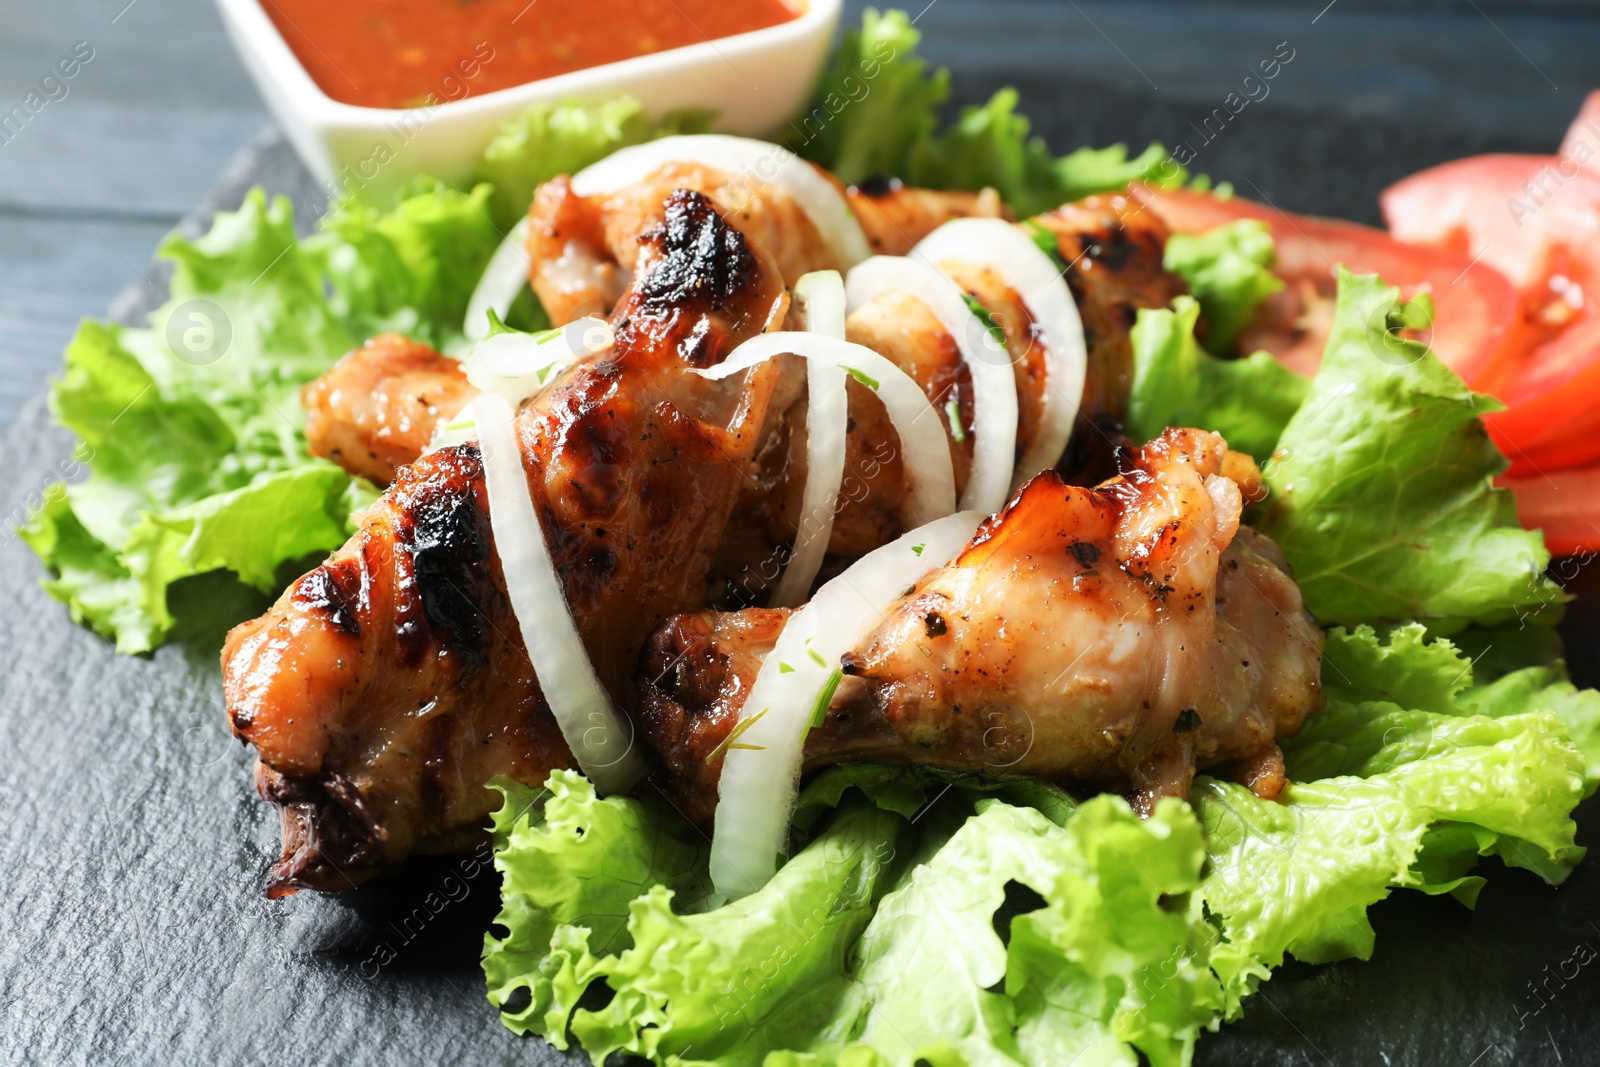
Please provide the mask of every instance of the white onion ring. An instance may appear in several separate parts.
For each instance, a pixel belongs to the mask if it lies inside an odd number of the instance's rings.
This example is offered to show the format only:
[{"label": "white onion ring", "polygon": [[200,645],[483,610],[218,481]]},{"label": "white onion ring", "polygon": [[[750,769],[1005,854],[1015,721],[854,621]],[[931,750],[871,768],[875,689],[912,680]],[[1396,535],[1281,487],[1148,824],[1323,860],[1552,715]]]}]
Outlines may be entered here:
[{"label": "white onion ring", "polygon": [[488,337],[490,328],[488,313],[492,308],[503,323],[517,296],[528,283],[531,269],[531,259],[526,247],[530,219],[525,215],[507,234],[492,256],[469,300],[462,331],[469,342],[479,342]]},{"label": "white onion ring", "polygon": [[968,306],[959,287],[927,263],[906,257],[874,256],[851,270],[846,283],[849,311],[853,311],[888,291],[899,291],[924,303],[953,339],[970,374],[973,391],[974,441],[973,464],[958,506],[991,514],[1003,508],[1012,487],[1018,422],[1017,389],[1008,351],[990,335],[988,328]]},{"label": "white onion ring", "polygon": [[572,192],[585,197],[612,194],[641,181],[667,163],[698,163],[781,189],[795,201],[846,269],[870,256],[869,244],[846,198],[826,175],[784,147],[759,140],[716,134],[670,136],[619,150],[571,177]]},{"label": "white onion ring", "polygon": [[1039,424],[1027,452],[1018,460],[1012,483],[1014,488],[1059,461],[1069,441],[1083,394],[1087,361],[1086,340],[1077,305],[1058,265],[1015,225],[999,219],[962,218],[945,223],[921,241],[912,252],[935,264],[952,261],[974,262],[992,267],[1021,298],[1037,325],[1046,351],[1046,377]]},{"label": "white onion ring", "polygon": [[857,646],[878,624],[899,597],[922,576],[951,560],[969,541],[984,515],[970,511],[953,514],[914,530],[868,554],[820,589],[809,604],[795,612],[765,659],[741,709],[737,740],[728,746],[720,777],[709,873],[718,892],[732,899],[750,894],[770,880],[785,843],[801,769],[803,748],[811,719],[843,654]]},{"label": "white onion ring", "polygon": [[644,764],[633,748],[632,726],[618,713],[596,675],[569,608],[532,500],[515,428],[513,405],[497,393],[484,393],[472,402],[480,443],[492,534],[506,584],[507,594],[543,694],[579,766],[603,795],[625,791],[644,775]]},{"label": "white onion ring", "polygon": [[[479,342],[461,361],[468,382],[482,393],[496,393],[515,406],[541,390],[552,379],[554,371],[567,367],[581,357],[609,348],[614,342],[614,334],[606,320],[592,317],[579,319],[558,329],[532,334],[508,331]],[[468,442],[477,433],[471,404],[437,427],[433,437],[423,451],[424,455]]]},{"label": "white onion ring", "polygon": [[827,362],[869,385],[884,404],[901,444],[900,455],[911,485],[905,508],[907,526],[919,526],[955,511],[954,475],[942,420],[914,379],[885,357],[867,347],[819,334],[791,331],[762,334],[743,343],[720,364],[693,372],[718,381],[772,358],[787,354]]},{"label": "white onion ring", "polygon": [[[834,522],[845,463],[848,408],[845,371],[820,359],[807,360],[808,402],[806,421],[807,473],[795,542],[787,566],[770,603],[775,606],[796,606],[804,602],[826,554]],[[807,332],[843,340],[845,336],[845,291],[842,277],[835,271],[807,273],[794,285],[794,296],[802,312]]]},{"label": "white onion ring", "polygon": [[496,392],[515,405],[540,391],[550,379],[552,369],[611,347],[614,342],[614,334],[608,322],[597,317],[584,317],[557,329],[531,334],[512,331],[497,334],[480,342],[463,358],[462,365],[469,383],[484,392]]}]

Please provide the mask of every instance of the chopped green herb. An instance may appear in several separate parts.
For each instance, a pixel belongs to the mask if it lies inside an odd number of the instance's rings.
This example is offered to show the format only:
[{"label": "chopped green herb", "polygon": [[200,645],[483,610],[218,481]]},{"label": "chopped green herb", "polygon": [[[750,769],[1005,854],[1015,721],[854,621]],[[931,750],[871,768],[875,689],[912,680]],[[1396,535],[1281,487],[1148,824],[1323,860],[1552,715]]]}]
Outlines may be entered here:
[{"label": "chopped green herb", "polygon": [[808,647],[806,651],[811,659],[820,666],[827,667],[827,662],[823,656],[813,649]]},{"label": "chopped green herb", "polygon": [[973,315],[978,318],[995,342],[1003,348],[1006,344],[1006,338],[1003,330],[998,324],[989,310],[975,297],[969,293],[963,292],[962,297],[964,302]]},{"label": "chopped green herb", "polygon": [[830,676],[819,693],[811,715],[808,730],[812,730],[821,726],[825,720],[828,707],[843,677],[842,670],[835,669]]},{"label": "chopped green herb", "polygon": [[780,661],[779,666],[780,674],[794,673],[795,668],[788,663]]},{"label": "chopped green herb", "polygon": [[911,549],[916,556],[920,557],[926,547],[926,543],[921,543],[911,547]]},{"label": "chopped green herb", "polygon": [[1034,220],[1029,220],[1022,225],[1035,245],[1048,256],[1060,272],[1065,273],[1069,266],[1061,255],[1057,236],[1049,228]]},{"label": "chopped green herb", "polygon": [[880,385],[879,381],[866,374],[866,373],[856,368],[845,366],[843,368],[848,375],[867,387],[875,391],[879,389]]},{"label": "chopped green herb", "polygon": [[731,748],[739,747],[748,748],[760,746],[743,745],[737,744],[739,738],[766,714],[769,709],[764,708],[754,715],[747,718],[743,718],[735,725],[726,738],[710,752],[704,761],[708,764],[714,762],[718,757]]},{"label": "chopped green herb", "polygon": [[963,443],[966,438],[966,432],[962,420],[958,401],[953,395],[947,402],[944,408],[950,428],[952,437],[957,443]]}]

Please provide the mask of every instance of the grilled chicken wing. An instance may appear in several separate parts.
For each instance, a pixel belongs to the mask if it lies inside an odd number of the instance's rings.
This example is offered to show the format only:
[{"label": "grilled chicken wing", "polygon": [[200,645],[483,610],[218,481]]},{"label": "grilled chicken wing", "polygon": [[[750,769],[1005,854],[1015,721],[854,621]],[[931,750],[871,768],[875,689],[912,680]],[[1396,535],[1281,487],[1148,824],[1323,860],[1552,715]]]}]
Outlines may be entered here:
[{"label": "grilled chicken wing", "polygon": [[[1092,489],[1067,486],[1051,471],[1033,479],[954,561],[922,579],[858,648],[842,657],[843,678],[822,725],[806,741],[807,767],[851,761],[918,762],[951,769],[1018,772],[1124,790],[1143,812],[1162,796],[1187,796],[1195,768],[1238,759],[1257,788],[1268,794],[1283,784],[1274,738],[1293,734],[1320,703],[1321,637],[1275,544],[1239,523],[1243,492],[1260,491],[1255,466],[1210,432],[1173,429],[1132,455],[1123,475]],[[782,609],[679,615],[653,635],[642,658],[642,729],[667,764],[658,781],[692,819],[706,819],[714,808],[721,757],[706,762],[737,721],[742,701],[789,614]]]},{"label": "grilled chicken wing", "polygon": [[[555,325],[586,315],[607,315],[637,263],[637,236],[654,225],[667,194],[684,188],[702,193],[719,206],[752,241],[771,251],[789,284],[808,271],[843,268],[808,217],[786,192],[716,168],[694,163],[668,163],[641,182],[608,196],[579,197],[565,175],[539,186],[530,209],[528,246],[531,262],[530,283]],[[955,217],[1000,213],[997,195],[906,188],[897,182],[872,185],[869,192],[845,190],[874,252],[900,255],[938,225]]]},{"label": "grilled chicken wing", "polygon": [[301,400],[307,414],[306,434],[311,452],[339,464],[347,471],[385,487],[393,480],[397,469],[419,458],[440,423],[455,415],[478,391],[467,382],[459,361],[397,334],[386,334],[374,338],[339,361],[330,371],[301,389]]},{"label": "grilled chicken wing", "polygon": [[1132,381],[1131,329],[1141,308],[1167,308],[1173,297],[1188,292],[1181,279],[1161,268],[1168,230],[1155,212],[1147,210],[1132,191],[1122,194],[1094,196],[1063,205],[1032,220],[1056,236],[1059,259],[1067,265],[1066,278],[1078,305],[1088,343],[1089,365],[1081,409],[1088,414],[1122,417]]},{"label": "grilled chicken wing", "polygon": [[[437,451],[403,469],[346,546],[288,589],[268,614],[231,632],[222,655],[225,691],[233,728],[259,752],[258,789],[283,809],[283,854],[269,880],[268,895],[345,887],[397,862],[418,847],[449,847],[459,835],[476,831],[497,800],[484,785],[498,773],[535,783],[572,760],[539,689],[506,597],[489,519],[479,453],[470,445]],[[746,477],[746,468],[786,381],[785,367],[774,362],[719,384],[683,371],[716,363],[740,341],[782,322],[788,302],[779,268],[700,194],[684,191],[668,196],[662,223],[642,236],[634,281],[613,315],[616,349],[581,361],[520,411],[516,421],[533,496],[572,612],[602,681],[625,706],[638,651],[649,632],[670,613],[705,602],[707,568]]]},{"label": "grilled chicken wing", "polygon": [[[1182,280],[1161,266],[1167,232],[1153,213],[1136,211],[1126,197],[1092,197],[1030,220],[1053,233],[1085,331],[1089,360],[1076,437],[1102,437],[1090,421],[1121,416],[1131,384],[1132,353],[1129,332],[1140,308],[1161,308],[1186,291]],[[965,486],[975,441],[970,375],[953,339],[915,294],[889,292],[855,310],[847,321],[847,337],[884,355],[919,382],[937,410],[959,418],[960,436],[947,426],[958,491]],[[870,390],[853,381],[848,384],[850,425],[844,481],[829,544],[829,553],[850,559],[888,542],[904,530],[900,509],[905,497],[905,476],[896,440],[881,402]],[[742,547],[751,560],[732,568],[728,601],[750,603],[771,579],[757,568],[773,555],[773,546],[792,541],[801,522],[806,469],[804,426],[806,403],[803,396],[785,416],[784,446],[764,452],[759,491],[747,494],[746,507],[769,532],[765,544]],[[1020,399],[1016,453],[1023,455],[1037,434],[1047,382],[1045,355],[1026,305],[991,266],[952,260],[937,265],[983,305],[1004,332]]]},{"label": "grilled chicken wing", "polygon": [[[728,179],[726,173],[696,164],[667,164],[644,182],[608,197],[579,198],[563,176],[539,186],[530,213],[531,282],[554,322],[610,312],[638,261],[639,235],[660,224],[662,206],[675,188],[700,191],[719,204],[750,242],[771,252],[788,283],[809,270],[836,266],[808,218],[783,191]],[[1086,198],[1030,220],[1057,236],[1057,250],[1084,325],[1089,357],[1079,438],[1095,435],[1091,420],[1120,417],[1131,382],[1131,327],[1140,308],[1162,308],[1185,290],[1181,279],[1161,267],[1167,230],[1130,195]],[[454,415],[475,394],[451,359],[389,335],[353,352],[303,392],[312,450],[381,485],[391,480],[393,469],[419,456],[438,423]],[[882,353],[918,380],[941,412],[953,401],[962,421],[963,442],[950,440],[958,486],[964,485],[972,449],[971,381],[952,339],[915,295],[888,293],[851,314],[847,337]],[[885,411],[871,391],[852,381],[846,477],[851,487],[836,517],[830,551],[841,556],[858,555],[898,535],[905,481]],[[930,191],[881,180],[848,192],[874,250],[898,255],[950,218],[1002,212],[991,190],[981,194]],[[1019,402],[1019,455],[1026,450],[1037,428],[1046,387],[1044,356],[1026,306],[991,267],[953,261],[942,265],[1003,329],[1017,379]],[[804,398],[787,413],[782,446],[768,447],[749,505],[771,536],[753,541],[748,555],[760,559],[795,535],[804,485]]]}]

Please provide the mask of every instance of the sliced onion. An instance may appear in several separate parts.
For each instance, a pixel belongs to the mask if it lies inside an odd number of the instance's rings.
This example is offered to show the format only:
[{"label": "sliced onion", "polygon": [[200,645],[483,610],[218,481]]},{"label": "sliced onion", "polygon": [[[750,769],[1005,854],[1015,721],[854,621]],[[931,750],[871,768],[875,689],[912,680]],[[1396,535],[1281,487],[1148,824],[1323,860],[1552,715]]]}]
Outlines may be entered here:
[{"label": "sliced onion", "polygon": [[990,266],[1019,295],[1038,326],[1046,352],[1046,377],[1039,425],[1027,451],[1017,463],[1012,485],[1019,485],[1058,462],[1070,438],[1083,393],[1087,361],[1086,340],[1078,309],[1064,276],[1055,263],[1017,226],[999,219],[962,218],[943,224],[917,245],[913,252],[932,262],[965,261]]},{"label": "sliced onion", "polygon": [[[479,343],[461,360],[468,382],[484,393],[495,393],[515,405],[540,391],[559,372],[586,355],[605,350],[615,342],[609,322],[588,316],[559,328],[531,335],[512,331],[494,335]],[[423,454],[465,443],[477,435],[472,404],[439,426]]]},{"label": "sliced onion", "polygon": [[1008,353],[968,305],[959,287],[927,263],[907,257],[874,256],[851,270],[846,283],[849,310],[853,311],[888,291],[900,291],[924,303],[954,341],[972,377],[975,440],[972,469],[959,503],[963,509],[995,513],[1004,505],[1010,493],[1014,468],[1018,418],[1017,389]]},{"label": "sliced onion", "polygon": [[462,330],[468,342],[479,342],[488,337],[490,328],[488,313],[492,308],[501,320],[505,320],[516,297],[528,283],[531,267],[531,260],[526,246],[530,220],[525,215],[507,234],[491,258],[469,301]]},{"label": "sliced onion", "polygon": [[760,335],[743,343],[720,364],[694,372],[713,380],[723,379],[774,357],[790,354],[838,367],[872,389],[883,403],[901,444],[901,457],[911,484],[905,511],[908,525],[919,526],[955,511],[954,475],[942,420],[914,379],[885,357],[865,346],[815,333],[784,331]]},{"label": "sliced onion", "polygon": [[[824,559],[834,523],[845,462],[848,416],[846,373],[837,366],[818,359],[807,360],[808,402],[806,420],[807,472],[797,533],[790,559],[771,602],[776,606],[795,606],[804,602]],[[843,340],[845,336],[845,290],[841,275],[835,271],[807,273],[798,280],[793,290],[808,332]]]},{"label": "sliced onion", "polygon": [[667,163],[697,163],[735,174],[751,181],[781,189],[797,203],[846,269],[870,256],[869,245],[857,219],[840,189],[820,171],[782,146],[758,140],[725,135],[709,134],[667,137],[620,150],[574,175],[570,185],[576,194],[584,197],[612,194],[641,181]]},{"label": "sliced onion", "polygon": [[643,762],[633,748],[633,729],[615,708],[596,675],[569,608],[532,501],[515,429],[513,404],[500,395],[487,392],[473,401],[484,471],[491,527],[510,602],[541,690],[579,766],[602,794],[628,790],[644,773]]},{"label": "sliced onion", "polygon": [[818,707],[831,695],[841,656],[858,645],[881,621],[897,599],[922,576],[948,562],[967,544],[984,515],[969,511],[950,515],[914,530],[868,554],[820,589],[809,604],[795,612],[765,659],[741,709],[736,736],[730,735],[720,779],[710,866],[714,887],[729,899],[744,896],[762,887],[772,876],[785,843],[802,764],[803,746]]},{"label": "sliced onion", "polygon": [[473,403],[469,403],[452,418],[439,425],[429,443],[424,449],[422,454],[427,455],[440,450],[468,443],[477,438],[477,427]]},{"label": "sliced onion", "polygon": [[484,392],[495,392],[515,405],[535,394],[547,384],[554,371],[588,355],[608,349],[615,343],[614,334],[608,322],[597,317],[584,317],[559,328],[533,334],[513,332],[499,333],[478,343],[462,361],[468,382]]}]

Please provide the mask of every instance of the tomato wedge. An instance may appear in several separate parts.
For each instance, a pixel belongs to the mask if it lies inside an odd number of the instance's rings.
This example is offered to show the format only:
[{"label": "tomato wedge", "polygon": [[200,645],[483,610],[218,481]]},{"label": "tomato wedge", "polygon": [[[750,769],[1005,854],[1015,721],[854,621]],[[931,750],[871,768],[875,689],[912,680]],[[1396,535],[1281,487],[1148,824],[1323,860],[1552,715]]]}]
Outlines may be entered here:
[{"label": "tomato wedge", "polygon": [[1405,298],[1427,291],[1435,301],[1436,315],[1430,343],[1436,355],[1470,382],[1524,343],[1519,335],[1520,299],[1516,289],[1494,271],[1474,268],[1470,257],[1453,249],[1403,244],[1382,231],[1352,223],[1288,213],[1238,197],[1220,199],[1209,194],[1177,190],[1143,190],[1140,195],[1174,232],[1199,233],[1241,218],[1258,218],[1272,229],[1278,255],[1274,271],[1289,284],[1263,311],[1264,322],[1241,343],[1261,345],[1297,371],[1315,370],[1330,325],[1335,263],[1359,273],[1375,273],[1400,288]]},{"label": "tomato wedge", "polygon": [[[1518,475],[1583,465],[1600,459],[1600,310],[1595,305],[1600,295],[1600,173],[1580,166],[1600,147],[1600,140],[1582,115],[1568,138],[1572,154],[1565,156],[1480,156],[1431,168],[1394,185],[1381,196],[1385,215],[1397,236],[1472,251],[1481,261],[1504,273],[1521,289],[1520,346],[1510,346],[1471,383],[1506,402],[1509,410],[1488,415],[1486,423]],[[1592,97],[1585,110],[1600,109],[1600,102]]]},{"label": "tomato wedge", "polygon": [[1558,151],[1560,157],[1572,160],[1595,171],[1600,171],[1600,89],[1589,93],[1568,130]]},{"label": "tomato wedge", "polygon": [[1485,155],[1436,166],[1398,182],[1381,193],[1380,202],[1391,233],[1399,240],[1452,248],[1478,257],[1525,291],[1532,291],[1551,275],[1555,266],[1551,259],[1563,249],[1573,261],[1592,269],[1600,250],[1600,177],[1582,168],[1575,158],[1535,155]]},{"label": "tomato wedge", "polygon": [[1525,528],[1543,530],[1547,546],[1554,555],[1567,556],[1600,551],[1600,467],[1581,470],[1560,471],[1551,474],[1503,478],[1499,484],[1514,491],[1520,521]]}]

